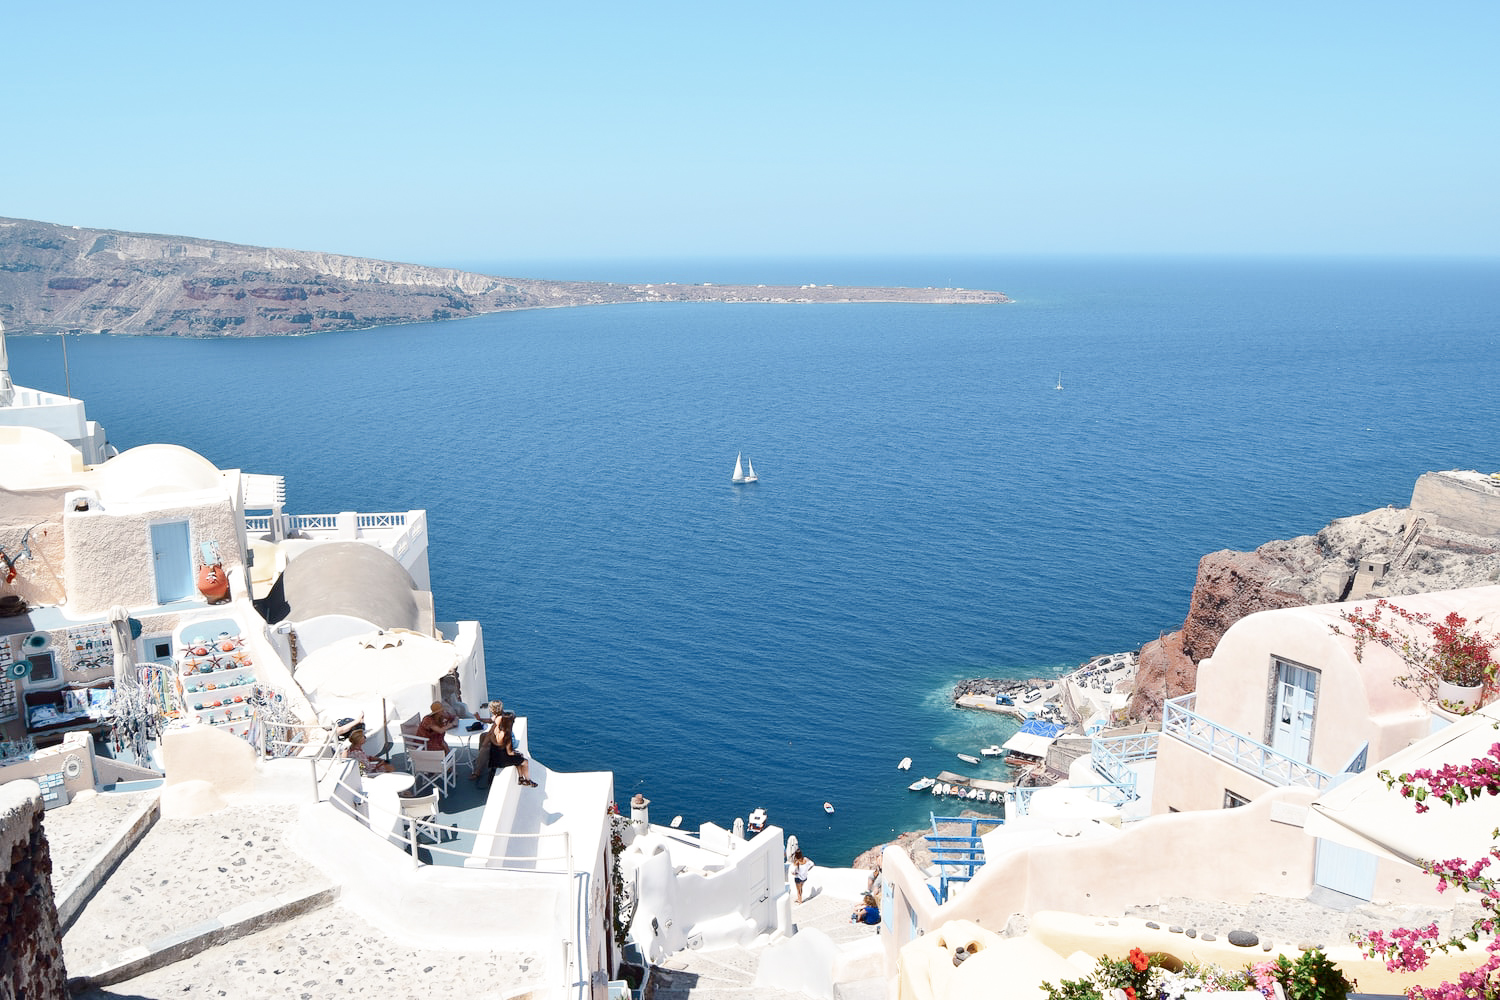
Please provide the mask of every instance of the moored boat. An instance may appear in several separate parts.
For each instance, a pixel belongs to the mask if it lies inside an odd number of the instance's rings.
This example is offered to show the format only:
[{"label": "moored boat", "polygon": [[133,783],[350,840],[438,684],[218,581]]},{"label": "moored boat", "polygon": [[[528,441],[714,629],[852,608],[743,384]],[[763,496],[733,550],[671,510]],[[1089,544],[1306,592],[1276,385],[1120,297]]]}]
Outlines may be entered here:
[{"label": "moored boat", "polygon": [[768,817],[765,809],[758,807],[751,812],[748,818],[746,826],[747,832],[754,834],[762,831],[766,825]]},{"label": "moored boat", "polygon": [[922,791],[930,788],[937,782],[933,778],[925,776],[908,785],[910,791]]},{"label": "moored boat", "polygon": [[961,760],[967,763],[976,765],[982,762],[979,758],[969,754],[963,753],[959,753],[955,755]]},{"label": "moored boat", "polygon": [[898,769],[903,770],[910,770],[912,763],[912,759],[909,757],[904,757],[897,765]]},{"label": "moored boat", "polygon": [[824,811],[829,814],[833,814],[835,811],[835,809],[831,802],[825,801],[823,804]]},{"label": "moored boat", "polygon": [[991,746],[981,749],[980,753],[987,757],[996,757],[1004,755],[1004,750],[1000,745],[992,744]]}]

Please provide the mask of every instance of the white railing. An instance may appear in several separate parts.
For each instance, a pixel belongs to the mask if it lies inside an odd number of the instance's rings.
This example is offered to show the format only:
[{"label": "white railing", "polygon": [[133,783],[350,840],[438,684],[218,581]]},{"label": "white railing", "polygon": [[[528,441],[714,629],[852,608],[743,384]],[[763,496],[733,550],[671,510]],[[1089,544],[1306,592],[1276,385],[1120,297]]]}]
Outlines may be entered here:
[{"label": "white railing", "polygon": [[1283,787],[1298,786],[1323,790],[1333,781],[1331,775],[1239,733],[1219,725],[1192,711],[1196,700],[1195,693],[1165,702],[1161,731],[1273,785]]}]

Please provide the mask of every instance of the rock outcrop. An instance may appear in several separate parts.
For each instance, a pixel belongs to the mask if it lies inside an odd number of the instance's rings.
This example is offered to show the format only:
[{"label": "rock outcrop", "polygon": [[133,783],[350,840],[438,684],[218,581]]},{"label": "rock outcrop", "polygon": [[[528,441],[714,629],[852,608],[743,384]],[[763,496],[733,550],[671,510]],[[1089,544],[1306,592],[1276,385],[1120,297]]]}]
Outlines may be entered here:
[{"label": "rock outcrop", "polygon": [[1474,472],[1427,473],[1418,482],[1410,509],[1385,508],[1334,521],[1315,535],[1266,543],[1250,553],[1223,550],[1202,557],[1186,620],[1181,629],[1143,647],[1129,714],[1135,719],[1160,719],[1162,700],[1195,691],[1197,664],[1211,655],[1227,629],[1244,616],[1261,610],[1490,585],[1500,580],[1500,480]]},{"label": "rock outcrop", "polygon": [[951,289],[616,284],[507,278],[327,253],[253,247],[195,238],[116,232],[0,218],[0,320],[11,334],[73,332],[204,337],[300,334],[452,319],[512,309],[666,301],[1003,303],[1007,297],[997,292]]}]

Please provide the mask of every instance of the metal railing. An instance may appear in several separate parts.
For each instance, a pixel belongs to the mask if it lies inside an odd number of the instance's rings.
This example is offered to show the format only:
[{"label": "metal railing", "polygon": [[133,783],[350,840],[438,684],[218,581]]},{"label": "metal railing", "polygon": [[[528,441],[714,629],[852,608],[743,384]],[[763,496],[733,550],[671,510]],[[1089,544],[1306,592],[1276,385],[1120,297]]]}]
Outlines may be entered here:
[{"label": "metal railing", "polygon": [[[953,885],[970,881],[975,871],[985,863],[984,849],[978,831],[979,824],[984,823],[998,825],[1004,821],[990,818],[970,817],[942,817],[930,813],[933,832],[925,836],[933,861],[939,868],[938,903],[946,903]],[[940,824],[968,828],[968,834],[953,835],[941,833]]]},{"label": "metal railing", "polygon": [[1175,738],[1270,784],[1282,787],[1300,786],[1322,790],[1334,780],[1331,775],[1239,733],[1217,724],[1193,711],[1197,695],[1190,694],[1166,702],[1164,706],[1162,732]]},{"label": "metal railing", "polygon": [[1090,754],[1095,769],[1109,781],[1105,784],[1074,787],[1093,789],[1095,800],[1114,805],[1121,805],[1139,798],[1137,773],[1130,765],[1137,761],[1156,758],[1160,734],[1152,732],[1114,737],[1092,739]]}]

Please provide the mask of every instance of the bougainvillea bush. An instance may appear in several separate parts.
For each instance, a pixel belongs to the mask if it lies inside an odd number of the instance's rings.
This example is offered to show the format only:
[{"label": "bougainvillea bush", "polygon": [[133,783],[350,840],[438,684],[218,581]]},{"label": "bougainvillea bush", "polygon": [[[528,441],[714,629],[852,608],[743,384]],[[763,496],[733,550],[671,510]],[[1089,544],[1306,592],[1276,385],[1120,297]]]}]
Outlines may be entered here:
[{"label": "bougainvillea bush", "polygon": [[1396,652],[1411,671],[1395,679],[1397,684],[1433,696],[1438,680],[1466,688],[1494,684],[1496,672],[1495,652],[1500,636],[1487,633],[1456,612],[1451,612],[1440,621],[1425,613],[1411,611],[1380,598],[1371,610],[1340,610],[1340,616],[1345,624],[1331,626],[1333,633],[1354,638],[1356,660],[1362,662],[1365,648],[1371,641]]},{"label": "bougainvillea bush", "polygon": [[1275,1000],[1278,985],[1286,1000],[1345,1000],[1353,985],[1321,950],[1313,949],[1292,960],[1283,955],[1233,972],[1213,964],[1203,965],[1180,961],[1160,953],[1147,954],[1138,948],[1132,948],[1125,959],[1098,958],[1094,972],[1086,979],[1042,984],[1050,1000],[1117,1000],[1122,993],[1127,1000],[1181,1000],[1187,992],[1227,992],[1257,989],[1269,1000]]},{"label": "bougainvillea bush", "polygon": [[[1402,928],[1355,937],[1366,957],[1384,957],[1388,971],[1418,972],[1425,969],[1435,952],[1462,951],[1485,939],[1486,960],[1472,971],[1461,973],[1456,981],[1431,986],[1414,985],[1406,991],[1411,1000],[1468,1000],[1473,997],[1500,1000],[1500,944],[1493,936],[1500,922],[1500,882],[1485,872],[1500,853],[1495,841],[1500,831],[1493,831],[1487,852],[1475,862],[1460,858],[1422,862],[1423,869],[1437,878],[1439,892],[1454,888],[1478,894],[1483,912],[1466,931],[1443,937],[1435,923],[1419,928]],[[1417,813],[1426,813],[1434,800],[1455,807],[1483,796],[1500,794],[1500,743],[1494,743],[1485,756],[1464,764],[1448,764],[1436,770],[1420,769],[1397,776],[1386,770],[1378,774],[1390,788],[1399,785],[1402,795],[1411,800]]]}]

